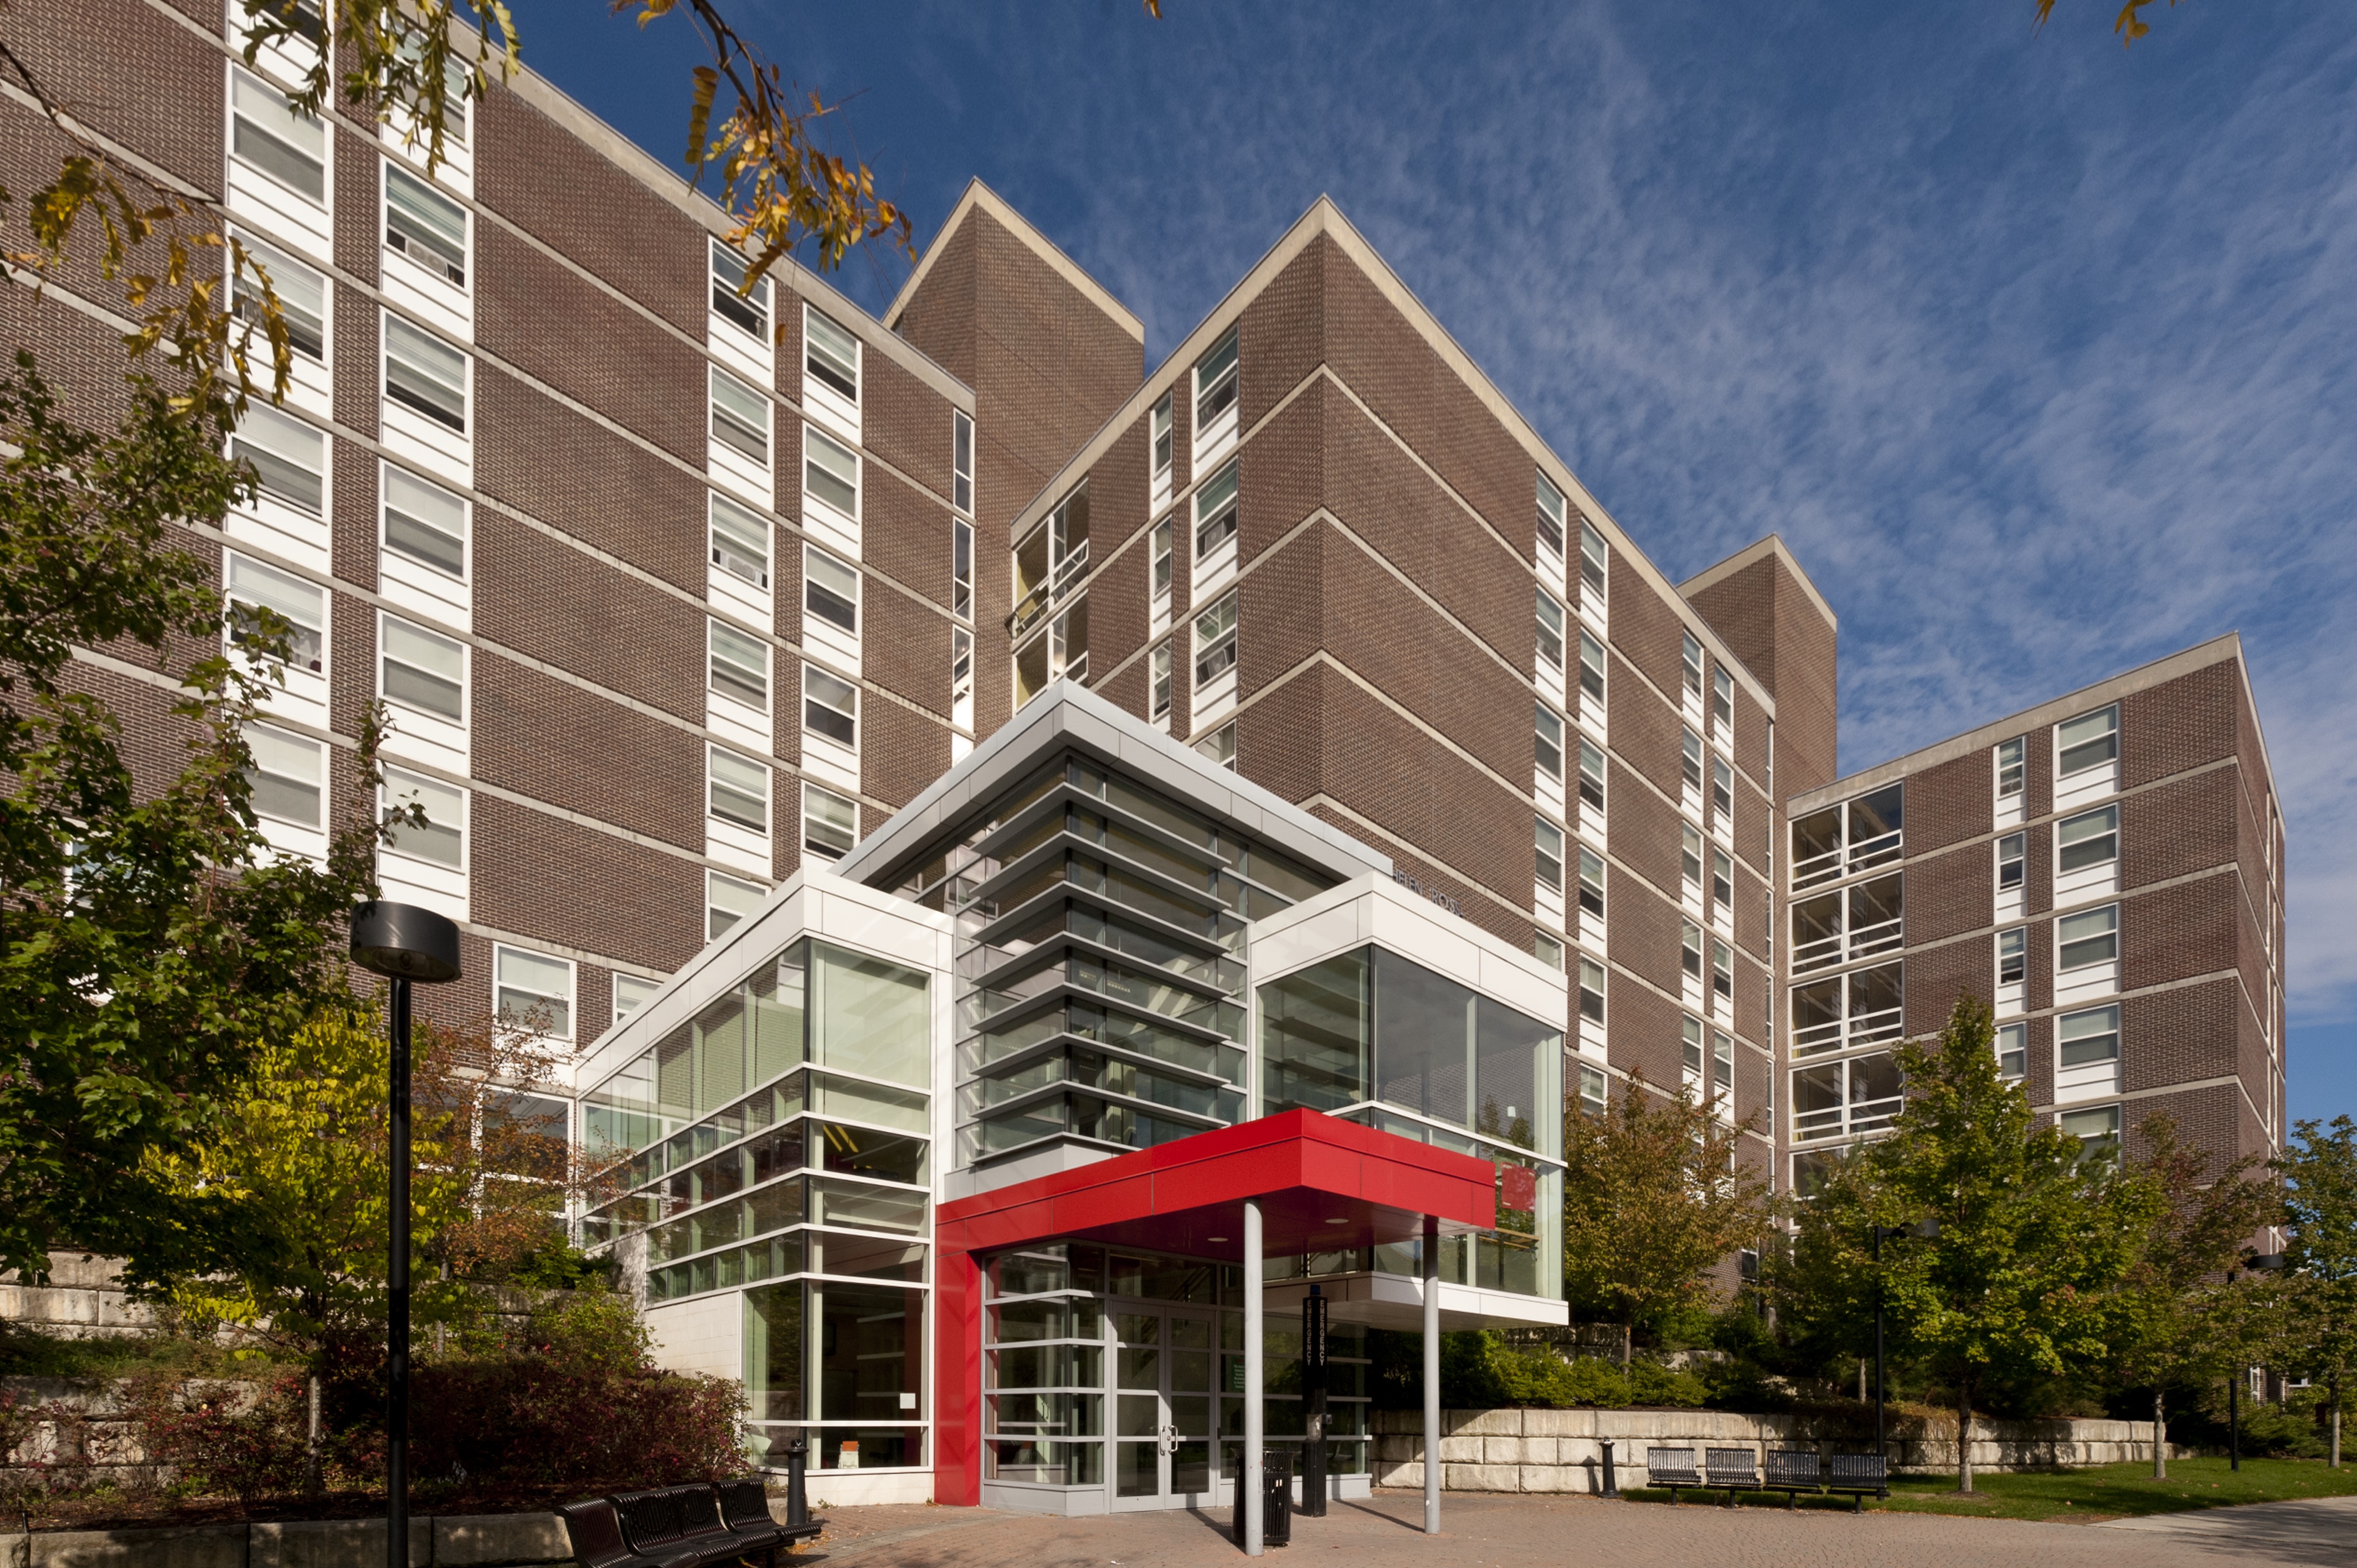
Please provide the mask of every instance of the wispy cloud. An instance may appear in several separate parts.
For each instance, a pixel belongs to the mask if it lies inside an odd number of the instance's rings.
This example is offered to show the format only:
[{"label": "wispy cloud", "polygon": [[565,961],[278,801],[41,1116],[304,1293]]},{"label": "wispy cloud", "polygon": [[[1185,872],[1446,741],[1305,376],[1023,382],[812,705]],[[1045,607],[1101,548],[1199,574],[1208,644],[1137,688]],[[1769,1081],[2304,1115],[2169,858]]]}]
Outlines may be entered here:
[{"label": "wispy cloud", "polygon": [[2293,1006],[2310,1019],[2357,1019],[2357,642],[2349,630],[2357,582],[2357,405],[2349,371],[2357,345],[2357,22],[2341,11],[2184,6],[2125,55],[2085,5],[2038,38],[2000,5],[1932,15],[1865,5],[1778,6],[1772,17],[1696,5],[1249,7],[1188,0],[1157,26],[1124,0],[1086,6],[945,4],[876,16],[768,0],[754,12],[830,89],[869,88],[854,111],[862,145],[935,219],[973,172],[988,178],[1142,315],[1155,357],[1177,341],[1319,192],[1329,192],[1667,572],[1683,576],[1771,530],[1786,536],[1843,618],[1844,764],[1860,767],[2231,628],[2243,631],[2292,834]]}]

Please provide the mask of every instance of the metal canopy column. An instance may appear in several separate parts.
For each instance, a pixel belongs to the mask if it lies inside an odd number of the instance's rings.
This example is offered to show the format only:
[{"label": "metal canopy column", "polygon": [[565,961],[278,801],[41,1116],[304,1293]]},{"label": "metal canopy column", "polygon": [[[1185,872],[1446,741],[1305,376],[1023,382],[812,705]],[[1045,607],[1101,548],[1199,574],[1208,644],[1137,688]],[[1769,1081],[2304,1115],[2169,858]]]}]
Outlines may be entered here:
[{"label": "metal canopy column", "polygon": [[1264,1349],[1263,1209],[1258,1198],[1246,1198],[1243,1204],[1243,1339],[1244,1377],[1243,1387],[1244,1445],[1239,1475],[1240,1496],[1236,1505],[1244,1510],[1244,1549],[1247,1555],[1261,1556],[1265,1551],[1264,1486]]}]

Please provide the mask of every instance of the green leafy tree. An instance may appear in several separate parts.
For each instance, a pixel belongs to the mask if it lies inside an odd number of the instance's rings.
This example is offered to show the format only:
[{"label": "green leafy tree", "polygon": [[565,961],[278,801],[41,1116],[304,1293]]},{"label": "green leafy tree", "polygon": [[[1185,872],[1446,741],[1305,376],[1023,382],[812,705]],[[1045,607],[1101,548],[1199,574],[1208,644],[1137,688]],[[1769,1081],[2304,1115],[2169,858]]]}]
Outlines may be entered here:
[{"label": "green leafy tree", "polygon": [[2287,1309],[2284,1351],[2290,1369],[2326,1385],[2331,1466],[2338,1467],[2341,1458],[2341,1400],[2357,1352],[2357,1122],[2343,1114],[2327,1124],[2309,1119],[2295,1123],[2294,1141],[2276,1164],[2285,1189],[2284,1219],[2289,1232],[2288,1271],[2280,1283]]},{"label": "green leafy tree", "polygon": [[[2162,1202],[2152,1181],[2036,1118],[2022,1090],[1999,1077],[1988,1007],[1968,993],[1933,1042],[1899,1047],[1908,1099],[1888,1138],[1857,1147],[1802,1209],[1793,1264],[1782,1286],[1788,1310],[1804,1335],[1857,1334],[1880,1297],[1894,1343],[1957,1392],[1958,1489],[1972,1490],[1969,1430],[1976,1396],[1994,1381],[2098,1371],[2130,1337],[2133,1315],[2119,1287],[2139,1259]],[[1871,1243],[1877,1226],[1900,1233],[1884,1242],[1878,1270]]]},{"label": "green leafy tree", "polygon": [[1657,1091],[1633,1074],[1614,1104],[1599,1114],[1571,1104],[1565,1118],[1564,1259],[1566,1294],[1575,1316],[1623,1326],[1623,1360],[1632,1335],[1708,1305],[1715,1293],[1711,1273],[1741,1248],[1759,1244],[1781,1211],[1762,1172],[1739,1159],[1741,1137],[1753,1124],[1725,1122],[1682,1087],[1674,1095]]},{"label": "green leafy tree", "polygon": [[2122,1383],[2150,1385],[2154,1427],[2153,1476],[2167,1477],[2166,1394],[2173,1386],[2212,1382],[2247,1361],[2247,1346],[2265,1316],[2249,1278],[2233,1279],[2231,1273],[2252,1236],[2277,1217],[2283,1198],[2273,1182],[2249,1179],[2262,1160],[2246,1156],[2212,1173],[2212,1155],[2181,1143],[2174,1119],[2164,1112],[2150,1116],[2139,1128],[2147,1152],[2136,1167],[2158,1197],[2158,1208],[2137,1260],[2120,1284],[2127,1337],[2115,1349],[2111,1369]]},{"label": "green leafy tree", "polygon": [[[243,727],[282,666],[288,628],[267,612],[239,625],[240,658],[224,651],[221,601],[177,524],[219,521],[252,477],[222,457],[221,426],[186,417],[162,387],[135,377],[120,428],[101,434],[63,418],[26,352],[0,382],[0,440],[15,451],[0,469],[0,1265],[39,1278],[59,1244],[138,1254],[170,1251],[184,1237],[172,1194],[156,1188],[149,1155],[189,1149],[242,1085],[255,1053],[285,1047],[337,972],[350,906],[373,891],[374,822],[351,822],[334,834],[324,864],[273,854],[253,814]],[[133,765],[117,713],[91,689],[94,649],[156,676],[186,736],[186,751]],[[377,718],[371,714],[350,779],[365,799],[374,799]]]}]

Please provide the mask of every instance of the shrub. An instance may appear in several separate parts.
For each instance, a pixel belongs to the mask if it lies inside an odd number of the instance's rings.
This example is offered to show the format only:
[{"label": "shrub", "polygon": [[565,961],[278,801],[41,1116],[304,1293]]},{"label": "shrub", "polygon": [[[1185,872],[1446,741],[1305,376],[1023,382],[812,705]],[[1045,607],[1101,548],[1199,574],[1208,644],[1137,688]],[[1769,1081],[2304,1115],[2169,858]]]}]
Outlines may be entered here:
[{"label": "shrub", "polygon": [[283,1374],[259,1386],[234,1382],[145,1380],[135,1389],[134,1402],[148,1459],[175,1466],[181,1488],[200,1494],[231,1497],[246,1508],[265,1498],[293,1490],[300,1485],[305,1467],[307,1412],[304,1381],[298,1375]]}]

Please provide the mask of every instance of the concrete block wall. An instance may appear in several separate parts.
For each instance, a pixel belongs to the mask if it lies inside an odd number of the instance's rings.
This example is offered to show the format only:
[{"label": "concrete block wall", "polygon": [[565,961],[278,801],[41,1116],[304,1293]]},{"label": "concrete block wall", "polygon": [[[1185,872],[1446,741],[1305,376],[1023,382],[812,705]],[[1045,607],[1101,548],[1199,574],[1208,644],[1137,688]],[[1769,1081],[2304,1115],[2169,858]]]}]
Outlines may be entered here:
[{"label": "concrete block wall", "polygon": [[[0,1534],[0,1568],[376,1568],[387,1561],[386,1523],[381,1520],[304,1520],[162,1529]],[[417,1568],[499,1568],[573,1561],[573,1554],[562,1520],[553,1512],[505,1515],[447,1516],[412,1519],[409,1562]]]},{"label": "concrete block wall", "polygon": [[[1646,1485],[1645,1451],[1650,1446],[1813,1448],[1822,1453],[1854,1450],[1858,1444],[1824,1436],[1804,1418],[1695,1411],[1523,1410],[1445,1411],[1441,1451],[1443,1488],[1447,1490],[1539,1493],[1601,1491],[1602,1443],[1613,1442],[1617,1482],[1622,1488]],[[1999,1422],[1974,1421],[1971,1453],[1975,1467],[1996,1471],[2032,1471],[2150,1459],[2152,1429],[2148,1423],[2082,1420]],[[1372,1413],[1374,1481],[1377,1486],[1422,1487],[1421,1413],[1383,1411]],[[1889,1449],[1892,1466],[1902,1471],[1941,1471],[1956,1464],[1953,1423],[1892,1419]]]}]

